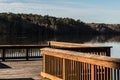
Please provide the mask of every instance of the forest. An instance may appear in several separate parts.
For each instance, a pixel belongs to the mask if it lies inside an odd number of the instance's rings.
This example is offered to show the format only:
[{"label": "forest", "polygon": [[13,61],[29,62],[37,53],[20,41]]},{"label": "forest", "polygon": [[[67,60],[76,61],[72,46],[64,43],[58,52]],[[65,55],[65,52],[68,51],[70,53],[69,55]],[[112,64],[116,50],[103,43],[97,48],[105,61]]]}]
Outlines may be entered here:
[{"label": "forest", "polygon": [[92,35],[109,34],[120,34],[120,25],[118,24],[110,24],[98,23],[100,24],[96,23],[86,23],[80,20],[77,20],[70,18],[55,17],[47,15],[44,16],[36,14],[22,14],[6,13],[0,13],[0,34],[4,34],[17,35],[22,35],[20,34],[29,35],[72,35],[70,34],[75,35]]}]

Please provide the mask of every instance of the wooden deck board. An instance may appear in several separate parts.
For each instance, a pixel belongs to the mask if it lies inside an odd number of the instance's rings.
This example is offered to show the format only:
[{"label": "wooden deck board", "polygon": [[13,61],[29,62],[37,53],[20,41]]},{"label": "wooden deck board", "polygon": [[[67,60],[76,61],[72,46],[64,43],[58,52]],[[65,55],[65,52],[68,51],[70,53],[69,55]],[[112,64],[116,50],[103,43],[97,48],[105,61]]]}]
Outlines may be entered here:
[{"label": "wooden deck board", "polygon": [[40,77],[41,79],[40,74],[41,70],[42,72],[42,60],[37,60],[35,61],[14,61],[4,62],[0,62],[0,80],[4,79],[9,80],[13,80],[11,79],[15,80],[20,79],[21,80],[25,79],[26,80],[41,80]]}]

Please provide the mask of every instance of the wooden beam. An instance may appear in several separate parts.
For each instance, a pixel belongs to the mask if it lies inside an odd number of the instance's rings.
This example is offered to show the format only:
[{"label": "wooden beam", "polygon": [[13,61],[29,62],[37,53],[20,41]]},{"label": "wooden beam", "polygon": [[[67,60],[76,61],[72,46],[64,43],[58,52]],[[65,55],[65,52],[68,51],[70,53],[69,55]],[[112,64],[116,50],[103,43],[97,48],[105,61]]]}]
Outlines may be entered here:
[{"label": "wooden beam", "polygon": [[41,71],[41,76],[46,77],[44,78],[48,78],[52,80],[64,80],[62,79],[49,74],[42,72]]},{"label": "wooden beam", "polygon": [[9,49],[18,49],[31,48],[40,48],[49,47],[48,44],[42,44],[40,45],[0,45],[0,49],[4,49],[2,48]]},{"label": "wooden beam", "polygon": [[49,44],[51,47],[64,48],[111,48],[111,46],[95,46],[88,44],[90,45],[86,44],[82,44],[74,43],[62,42],[50,41]]}]

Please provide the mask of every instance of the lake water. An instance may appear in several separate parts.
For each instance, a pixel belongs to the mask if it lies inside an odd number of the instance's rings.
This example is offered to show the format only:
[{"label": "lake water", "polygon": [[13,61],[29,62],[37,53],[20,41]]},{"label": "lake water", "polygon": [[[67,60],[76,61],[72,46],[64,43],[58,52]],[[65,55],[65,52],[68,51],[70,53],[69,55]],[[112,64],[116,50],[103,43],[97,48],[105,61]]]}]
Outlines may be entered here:
[{"label": "lake water", "polygon": [[18,35],[20,36],[16,35],[18,36],[12,35],[0,35],[0,45],[17,44],[23,45],[24,44],[37,44],[35,45],[47,43],[47,41],[53,41],[51,40],[58,41],[70,42],[81,43],[96,45],[107,46],[112,46],[111,51],[111,57],[118,58],[120,58],[120,37],[119,35],[107,36],[101,36],[103,35],[99,36],[88,35],[90,36],[86,35],[80,35],[82,36],[78,35],[80,36],[71,35],[67,36],[69,35],[64,36],[66,35],[62,36],[64,35],[60,36],[36,36],[32,35],[30,36]]}]

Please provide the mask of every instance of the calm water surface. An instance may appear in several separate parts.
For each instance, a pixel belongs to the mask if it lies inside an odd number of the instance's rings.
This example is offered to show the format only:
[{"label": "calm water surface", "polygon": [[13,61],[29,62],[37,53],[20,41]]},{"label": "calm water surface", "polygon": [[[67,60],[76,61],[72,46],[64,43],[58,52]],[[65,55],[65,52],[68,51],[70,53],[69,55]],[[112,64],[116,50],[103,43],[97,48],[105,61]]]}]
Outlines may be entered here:
[{"label": "calm water surface", "polygon": [[115,36],[116,35],[112,36],[102,36],[101,34],[101,36],[85,35],[79,36],[71,35],[67,36],[69,35],[65,36],[32,36],[34,35],[29,36],[19,35],[20,36],[12,35],[13,36],[9,35],[0,35],[0,45],[6,45],[11,44],[9,45],[15,44],[19,45],[30,44],[34,44],[38,45],[39,44],[44,44],[48,42],[46,41],[53,41],[51,40],[58,41],[70,42],[81,43],[96,45],[107,46],[112,46],[111,51],[111,56],[116,58],[120,58],[120,37],[119,35]]}]

